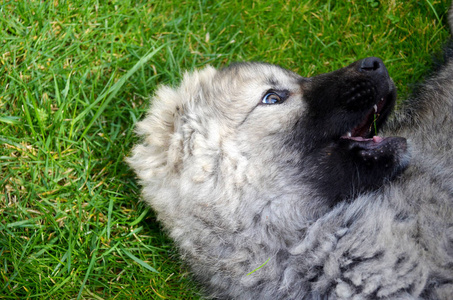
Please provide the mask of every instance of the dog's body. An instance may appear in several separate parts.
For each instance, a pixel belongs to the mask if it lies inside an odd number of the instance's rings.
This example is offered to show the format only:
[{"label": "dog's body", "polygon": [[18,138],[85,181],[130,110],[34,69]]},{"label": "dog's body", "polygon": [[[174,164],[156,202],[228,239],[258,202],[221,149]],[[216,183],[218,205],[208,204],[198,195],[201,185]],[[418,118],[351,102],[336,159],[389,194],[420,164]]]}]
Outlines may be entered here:
[{"label": "dog's body", "polygon": [[179,89],[164,87],[158,91],[149,114],[138,126],[138,133],[144,136],[144,142],[135,148],[129,162],[142,182],[144,198],[154,209],[198,279],[205,285],[208,295],[221,298],[254,299],[380,299],[449,299],[453,292],[453,143],[453,48],[448,50],[446,62],[437,75],[430,79],[396,119],[382,129],[384,138],[374,137],[370,129],[382,127],[393,106],[395,97],[394,87],[382,62],[376,58],[367,58],[335,72],[308,79],[273,65],[254,63],[237,64],[220,71],[209,68],[185,76]]}]

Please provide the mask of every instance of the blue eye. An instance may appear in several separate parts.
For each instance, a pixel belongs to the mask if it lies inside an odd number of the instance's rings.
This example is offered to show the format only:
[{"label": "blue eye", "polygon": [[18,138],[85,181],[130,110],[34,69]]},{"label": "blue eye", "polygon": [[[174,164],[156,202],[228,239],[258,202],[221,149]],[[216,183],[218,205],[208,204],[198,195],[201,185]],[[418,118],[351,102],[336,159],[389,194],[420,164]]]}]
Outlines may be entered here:
[{"label": "blue eye", "polygon": [[277,104],[281,102],[282,102],[282,98],[277,94],[274,92],[269,92],[263,97],[262,102],[264,104]]}]

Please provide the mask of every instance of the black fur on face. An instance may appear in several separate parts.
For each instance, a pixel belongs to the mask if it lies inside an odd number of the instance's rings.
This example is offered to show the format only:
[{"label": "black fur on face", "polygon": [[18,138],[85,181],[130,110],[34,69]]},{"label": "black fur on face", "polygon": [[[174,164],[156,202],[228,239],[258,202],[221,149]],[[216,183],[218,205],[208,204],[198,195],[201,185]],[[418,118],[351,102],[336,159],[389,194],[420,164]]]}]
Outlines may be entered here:
[{"label": "black fur on face", "polygon": [[311,156],[301,167],[313,171],[301,173],[310,174],[308,178],[303,178],[313,184],[319,192],[333,204],[361,192],[379,188],[385,181],[390,180],[399,174],[406,168],[408,160],[406,139],[399,137],[389,137],[383,138],[376,136],[379,129],[387,119],[395,104],[396,94],[395,88],[382,61],[378,58],[371,57],[356,62],[346,67],[330,73],[320,75],[310,79],[304,79],[301,84],[304,92],[303,98],[308,106],[307,112],[300,120],[296,126],[290,144],[295,145],[304,156]]}]

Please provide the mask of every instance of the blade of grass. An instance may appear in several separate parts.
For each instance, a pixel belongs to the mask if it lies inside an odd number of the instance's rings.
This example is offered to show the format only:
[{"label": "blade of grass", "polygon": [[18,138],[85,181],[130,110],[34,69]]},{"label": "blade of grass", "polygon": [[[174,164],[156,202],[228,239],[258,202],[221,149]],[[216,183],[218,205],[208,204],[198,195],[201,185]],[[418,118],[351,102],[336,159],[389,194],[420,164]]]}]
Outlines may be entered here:
[{"label": "blade of grass", "polygon": [[135,256],[131,253],[125,249],[121,247],[120,246],[121,251],[137,263],[146,269],[150,271],[158,274],[159,272],[148,264],[142,260]]},{"label": "blade of grass", "polygon": [[137,224],[148,214],[149,210],[150,209],[146,208],[137,219],[130,223],[129,226],[131,226],[131,227],[136,225]]},{"label": "blade of grass", "polygon": [[433,12],[436,17],[437,21],[440,23],[441,21],[438,14],[437,13],[432,4],[431,1],[427,0],[426,1],[427,3]]},{"label": "blade of grass", "polygon": [[110,197],[109,205],[108,210],[107,230],[107,240],[110,240],[111,226],[112,217],[113,205],[113,197]]},{"label": "blade of grass", "polygon": [[[31,117],[26,100],[23,94],[21,92],[20,96],[19,96],[22,101],[24,114],[25,114],[26,119],[31,131],[32,131],[33,136],[36,136],[36,132],[35,132],[33,123]],[[7,76],[7,77],[17,83],[24,88],[27,92],[28,94],[27,88],[23,83],[23,82],[19,80],[12,76],[8,75]]]},{"label": "blade of grass", "polygon": [[162,45],[152,51],[151,50],[134,65],[135,66],[131,69],[124,75],[108,90],[97,98],[86,110],[88,110],[93,107],[98,103],[105,99],[102,104],[96,112],[90,122],[86,127],[79,140],[83,139],[86,134],[96,120],[102,113],[113,98],[114,98],[121,88],[130,77],[147,62],[166,45]]},{"label": "blade of grass", "polygon": [[96,260],[97,250],[97,246],[96,248],[92,254],[90,263],[88,268],[86,272],[80,288],[79,291],[77,298],[77,300],[81,298],[83,290],[88,279],[95,264]]},{"label": "blade of grass", "polygon": [[8,124],[17,125],[21,123],[21,119],[20,117],[12,116],[0,116],[0,122],[6,123]]},{"label": "blade of grass", "polygon": [[247,274],[247,276],[248,276],[254,273],[263,267],[268,263],[271,258],[268,258],[263,264],[258,267]]}]

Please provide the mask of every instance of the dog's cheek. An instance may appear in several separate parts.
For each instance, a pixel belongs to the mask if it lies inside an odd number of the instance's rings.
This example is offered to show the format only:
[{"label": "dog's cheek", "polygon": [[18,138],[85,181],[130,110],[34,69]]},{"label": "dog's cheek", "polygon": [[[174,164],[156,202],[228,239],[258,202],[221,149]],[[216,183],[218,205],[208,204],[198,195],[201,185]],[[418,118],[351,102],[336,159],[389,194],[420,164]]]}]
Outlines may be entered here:
[{"label": "dog's cheek", "polygon": [[285,129],[285,125],[284,114],[277,107],[261,107],[259,114],[252,115],[243,125],[245,131],[251,136],[257,139],[260,139],[273,134],[280,132]]}]

